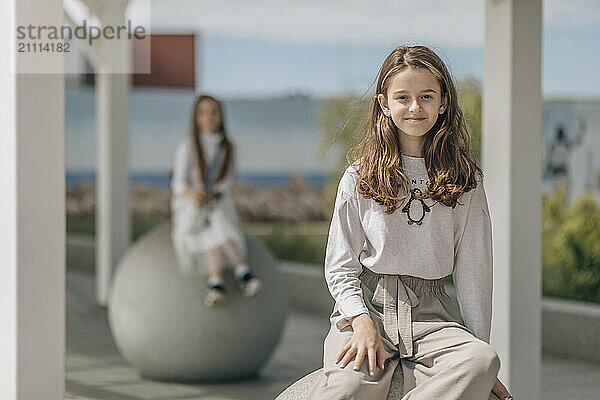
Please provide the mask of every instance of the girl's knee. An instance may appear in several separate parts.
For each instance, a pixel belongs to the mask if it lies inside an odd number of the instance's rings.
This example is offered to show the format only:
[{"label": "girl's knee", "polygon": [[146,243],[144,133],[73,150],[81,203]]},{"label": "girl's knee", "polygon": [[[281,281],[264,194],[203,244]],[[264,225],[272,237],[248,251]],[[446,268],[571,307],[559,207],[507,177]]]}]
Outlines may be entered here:
[{"label": "girl's knee", "polygon": [[327,381],[328,388],[333,389],[335,392],[340,394],[340,398],[356,398],[361,392],[361,388],[363,388],[367,385],[371,385],[377,381],[377,377],[370,377],[367,372],[362,370],[354,371],[351,364],[348,367],[330,374]]},{"label": "girl's knee", "polygon": [[327,385],[330,390],[334,390],[336,393],[340,393],[341,397],[339,398],[351,398],[357,394],[361,385],[361,374],[357,371],[350,370],[346,371],[341,369],[330,375],[327,381]]},{"label": "girl's knee", "polygon": [[470,344],[467,348],[465,356],[469,361],[476,372],[497,375],[500,368],[500,360],[498,355],[492,346],[482,341],[478,341]]}]

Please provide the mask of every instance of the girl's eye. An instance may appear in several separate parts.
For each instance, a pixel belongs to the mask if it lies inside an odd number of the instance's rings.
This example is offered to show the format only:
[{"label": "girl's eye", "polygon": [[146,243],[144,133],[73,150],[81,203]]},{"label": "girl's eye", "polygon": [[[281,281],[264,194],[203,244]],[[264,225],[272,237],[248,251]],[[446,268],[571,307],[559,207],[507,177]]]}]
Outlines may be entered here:
[{"label": "girl's eye", "polygon": [[[428,100],[433,99],[433,96],[429,95],[423,95],[422,98]],[[397,100],[406,100],[407,98],[407,96],[401,96],[397,97]]]}]

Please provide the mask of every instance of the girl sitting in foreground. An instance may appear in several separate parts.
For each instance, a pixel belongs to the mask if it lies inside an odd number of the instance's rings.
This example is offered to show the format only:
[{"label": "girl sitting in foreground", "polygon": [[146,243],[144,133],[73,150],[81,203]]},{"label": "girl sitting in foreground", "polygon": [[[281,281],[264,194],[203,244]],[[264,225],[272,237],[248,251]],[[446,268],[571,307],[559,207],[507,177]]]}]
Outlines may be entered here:
[{"label": "girl sitting in foreground", "polygon": [[[496,376],[500,367],[499,356],[489,344],[492,306],[492,250],[491,225],[481,169],[477,166],[453,81],[443,61],[428,48],[399,46],[390,53],[380,69],[369,125],[364,137],[349,158],[349,165],[340,180],[329,233],[325,261],[325,279],[336,303],[331,318],[331,327],[324,344],[324,373],[309,395],[310,399],[386,399],[395,367],[400,363],[404,374],[404,399],[486,400],[492,391],[502,399],[511,396]],[[444,277],[452,275],[458,297],[450,296],[444,288]]]}]

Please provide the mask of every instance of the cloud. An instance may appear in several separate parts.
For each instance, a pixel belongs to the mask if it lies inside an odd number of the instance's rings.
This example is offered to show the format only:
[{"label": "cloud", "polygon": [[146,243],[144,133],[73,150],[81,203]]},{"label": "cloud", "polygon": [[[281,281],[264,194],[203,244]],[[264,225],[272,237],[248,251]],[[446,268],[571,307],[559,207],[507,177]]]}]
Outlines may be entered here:
[{"label": "cloud", "polygon": [[204,30],[221,34],[263,40],[329,43],[373,44],[384,42],[426,42],[471,47],[478,47],[482,44],[483,14],[483,1],[467,0],[440,1],[436,0],[407,1],[375,0],[302,0],[298,1],[288,0],[152,0],[152,32],[179,32]]},{"label": "cloud", "polygon": [[558,0],[547,0],[543,2],[544,10],[544,23],[557,27],[576,28],[580,28],[592,25],[596,25],[600,24],[600,0],[570,0],[566,2]]},{"label": "cloud", "polygon": [[[454,46],[472,48],[482,48],[484,38],[485,0],[454,0],[450,1],[430,0],[410,1],[402,0],[200,0],[152,0],[152,32],[191,32],[206,31],[219,34],[256,40],[313,43],[325,43],[367,45],[386,43],[425,43],[442,46]],[[600,24],[600,0],[543,0],[544,23],[551,26],[573,28]],[[132,0],[132,15],[136,14],[136,3],[149,0]]]}]

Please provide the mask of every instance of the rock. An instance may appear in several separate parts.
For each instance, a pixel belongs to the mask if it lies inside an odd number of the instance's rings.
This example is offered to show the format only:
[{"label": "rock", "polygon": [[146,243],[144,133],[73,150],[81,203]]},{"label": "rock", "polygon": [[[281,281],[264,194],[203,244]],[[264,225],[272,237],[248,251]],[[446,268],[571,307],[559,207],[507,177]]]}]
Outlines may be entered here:
[{"label": "rock", "polygon": [[[274,187],[256,187],[244,185],[234,186],[232,194],[242,221],[323,221],[328,220],[329,214],[325,212],[323,206],[324,192],[322,188],[311,187],[299,178],[295,178],[289,185]],[[164,188],[140,185],[135,185],[130,188],[130,207],[133,214],[138,215],[155,215],[168,217],[170,213],[170,191]],[[95,209],[95,185],[83,184],[67,188],[66,205],[68,216],[93,216]]]},{"label": "rock", "polygon": [[184,381],[216,381],[240,379],[254,376],[272,353],[280,337],[284,323],[288,301],[285,280],[278,270],[274,259],[257,240],[247,236],[248,262],[256,275],[263,281],[264,287],[262,292],[251,298],[242,297],[233,280],[232,274],[228,273],[226,277],[228,296],[226,305],[215,308],[205,308],[203,301],[206,291],[206,283],[203,277],[182,275],[177,267],[170,235],[170,224],[164,224],[144,236],[129,249],[116,271],[109,299],[109,322],[116,345],[126,359],[146,377],[161,380]]}]

